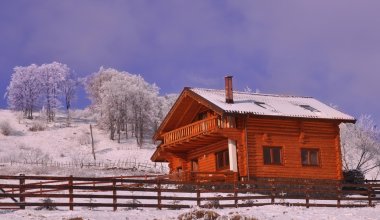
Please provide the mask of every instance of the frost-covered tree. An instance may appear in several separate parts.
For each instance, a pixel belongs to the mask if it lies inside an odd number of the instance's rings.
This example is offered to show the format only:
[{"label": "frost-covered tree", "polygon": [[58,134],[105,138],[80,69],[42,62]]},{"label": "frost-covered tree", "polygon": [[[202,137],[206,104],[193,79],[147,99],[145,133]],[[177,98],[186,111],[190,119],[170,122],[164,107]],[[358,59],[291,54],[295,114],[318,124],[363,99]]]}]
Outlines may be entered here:
[{"label": "frost-covered tree", "polygon": [[86,88],[92,102],[92,109],[99,115],[99,125],[109,130],[111,139],[114,139],[117,134],[119,143],[123,131],[127,139],[130,133],[135,138],[141,147],[143,140],[147,133],[152,132],[153,125],[156,119],[158,109],[156,108],[158,100],[158,87],[145,81],[140,75],[136,75],[125,72],[121,72],[111,68],[107,69],[102,67],[99,71],[88,78]]},{"label": "frost-covered tree", "polygon": [[376,169],[380,172],[380,131],[374,123],[370,115],[362,115],[358,120],[356,124],[340,124],[341,134],[341,141],[343,161],[343,168],[346,170],[352,170],[354,169],[362,171],[365,174],[371,171]]},{"label": "frost-covered tree", "polygon": [[178,94],[166,94],[168,95],[160,96],[158,97],[155,108],[157,109],[155,118],[154,119],[154,131],[156,131],[157,130],[159,125],[170,110],[177,99],[178,98]]},{"label": "frost-covered tree", "polygon": [[70,71],[63,82],[62,81],[61,87],[64,98],[65,106],[67,114],[67,121],[68,127],[70,124],[70,113],[72,102],[75,97],[77,88],[79,85],[79,79],[71,72]]},{"label": "frost-covered tree", "polygon": [[32,119],[33,117],[33,111],[36,110],[41,91],[41,81],[39,80],[40,74],[38,65],[33,64],[32,65],[24,67],[19,66],[14,68],[14,71],[11,77],[11,80],[7,89],[6,95],[8,102],[9,108],[16,111],[22,111],[27,118]]},{"label": "frost-covered tree", "polygon": [[71,105],[71,101],[76,87],[74,85],[74,79],[70,77],[70,70],[67,65],[56,62],[48,64],[43,64],[40,66],[34,64],[24,67],[15,67],[7,91],[5,95],[8,100],[8,104],[10,109],[24,112],[25,117],[32,119],[33,117],[33,111],[38,110],[42,106],[47,115],[47,121],[53,121],[57,110],[60,106],[60,98],[65,96],[67,104]]},{"label": "frost-covered tree", "polygon": [[102,98],[101,97],[102,91],[102,87],[104,83],[111,80],[113,76],[115,76],[119,74],[120,73],[116,70],[111,68],[108,68],[100,67],[99,71],[95,73],[94,73],[85,80],[85,87],[87,94],[88,94],[91,101],[91,109],[95,111],[95,112],[99,112],[100,111],[99,107],[101,107]]},{"label": "frost-covered tree", "polygon": [[69,77],[70,70],[66,64],[58,63],[59,62],[55,62],[48,64],[44,64],[39,67],[40,71],[40,79],[42,86],[42,91],[44,95],[43,104],[46,112],[47,120],[50,121],[54,121],[57,109],[60,107],[60,103],[59,97],[62,93],[63,82]]}]

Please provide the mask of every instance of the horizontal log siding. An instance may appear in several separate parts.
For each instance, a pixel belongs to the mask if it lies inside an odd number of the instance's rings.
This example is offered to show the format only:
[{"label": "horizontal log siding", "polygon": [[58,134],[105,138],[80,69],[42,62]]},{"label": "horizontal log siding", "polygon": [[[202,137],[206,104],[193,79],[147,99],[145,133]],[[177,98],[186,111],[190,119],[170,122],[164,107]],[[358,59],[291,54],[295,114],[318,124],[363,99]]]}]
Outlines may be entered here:
[{"label": "horizontal log siding", "polygon": [[177,168],[182,167],[182,168],[185,172],[184,168],[185,169],[183,165],[184,165],[185,161],[182,159],[175,157],[170,157],[169,162],[170,173],[177,172]]},{"label": "horizontal log siding", "polygon": [[[338,180],[342,178],[341,171],[340,151],[339,140],[339,132],[337,123],[313,121],[302,122],[298,120],[283,120],[261,119],[249,118],[247,124],[247,135],[249,155],[249,169],[251,177],[270,177],[293,178],[330,179]],[[264,165],[263,158],[263,146],[282,146],[282,165]],[[319,148],[320,167],[304,167],[301,163],[301,148]]]},{"label": "horizontal log siding", "polygon": [[203,147],[198,148],[190,152],[189,153],[189,158],[192,159],[198,159],[199,167],[199,171],[202,172],[215,172],[216,170],[216,158],[215,153],[219,151],[224,150],[228,148],[228,144],[227,139],[225,139],[213,144]]}]

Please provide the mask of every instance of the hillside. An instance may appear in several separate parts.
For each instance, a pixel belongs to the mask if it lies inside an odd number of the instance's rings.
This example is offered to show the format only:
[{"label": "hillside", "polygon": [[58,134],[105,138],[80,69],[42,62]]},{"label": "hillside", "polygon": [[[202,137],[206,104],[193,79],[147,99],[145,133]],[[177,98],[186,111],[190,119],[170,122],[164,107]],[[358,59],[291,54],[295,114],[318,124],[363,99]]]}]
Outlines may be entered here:
[{"label": "hillside", "polygon": [[[125,139],[118,143],[109,139],[107,133],[97,128],[94,121],[90,117],[86,117],[86,111],[77,111],[72,113],[72,122],[69,128],[66,125],[66,119],[64,114],[58,115],[57,120],[53,123],[47,123],[42,119],[37,117],[33,120],[22,119],[15,113],[8,110],[0,110],[0,126],[8,123],[12,131],[6,136],[0,133],[0,159],[1,165],[0,174],[16,174],[20,173],[33,174],[87,175],[91,176],[112,175],[124,175],[166,171],[166,165],[162,164],[156,164],[150,161],[150,157],[154,151],[155,145],[151,143],[151,140],[145,140],[144,145],[139,149],[134,138]],[[93,131],[96,161],[93,159],[91,143],[90,128],[90,124],[93,124]],[[40,131],[31,131],[30,129],[37,126],[42,126],[44,130]],[[94,165],[96,162],[96,166],[91,169],[86,168],[86,165]]]}]

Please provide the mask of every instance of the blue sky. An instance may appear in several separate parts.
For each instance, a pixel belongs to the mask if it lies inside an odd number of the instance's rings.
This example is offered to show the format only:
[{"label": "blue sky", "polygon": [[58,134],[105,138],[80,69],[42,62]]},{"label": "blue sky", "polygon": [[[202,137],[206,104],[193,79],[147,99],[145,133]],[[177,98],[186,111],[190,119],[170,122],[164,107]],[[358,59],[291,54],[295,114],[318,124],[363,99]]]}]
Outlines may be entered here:
[{"label": "blue sky", "polygon": [[[270,1],[225,1],[221,0],[207,1],[199,0],[189,1],[177,0],[173,1],[113,0],[104,1],[90,0],[69,0],[65,1],[37,0],[2,0],[0,6],[0,108],[6,108],[6,100],[2,98],[14,66],[48,63],[54,61],[65,63],[81,77],[97,71],[100,66],[111,67],[142,75],[146,80],[159,86],[162,94],[180,92],[184,86],[215,88],[223,88],[223,77],[228,74],[234,75],[234,88],[242,90],[247,86],[265,93],[273,93],[312,96],[328,104],[332,103],[345,112],[357,116],[361,114],[370,114],[380,123],[380,102],[378,101],[380,76],[380,1],[353,1],[347,0],[327,1]],[[75,106],[82,107],[89,104],[82,90]]]}]

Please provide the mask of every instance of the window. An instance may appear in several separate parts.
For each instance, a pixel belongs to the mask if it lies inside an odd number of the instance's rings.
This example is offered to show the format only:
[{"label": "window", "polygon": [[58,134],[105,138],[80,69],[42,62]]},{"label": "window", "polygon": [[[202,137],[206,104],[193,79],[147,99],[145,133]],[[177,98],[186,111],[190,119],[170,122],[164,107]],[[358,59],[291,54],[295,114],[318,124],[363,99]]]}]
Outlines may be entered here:
[{"label": "window", "polygon": [[191,171],[194,171],[195,172],[199,170],[199,166],[198,161],[197,159],[193,160],[191,162]]},{"label": "window", "polygon": [[301,157],[302,165],[305,166],[318,166],[319,164],[319,149],[301,149]]},{"label": "window", "polygon": [[203,120],[207,118],[207,112],[206,111],[204,112],[198,113],[197,118],[196,116],[196,121],[198,121]]},{"label": "window", "polygon": [[216,163],[217,169],[225,169],[229,167],[229,159],[228,150],[226,150],[216,153]]},{"label": "window", "polygon": [[282,164],[282,148],[280,147],[264,147],[263,151],[264,155],[264,164],[268,165],[273,164],[278,165]]},{"label": "window", "polygon": [[254,103],[259,106],[265,109],[266,109],[265,104],[266,103],[262,102],[255,101]]},{"label": "window", "polygon": [[266,103],[258,101],[254,101],[254,105],[255,104],[260,107],[264,109],[270,110],[270,111],[274,112],[278,112],[277,110],[270,105]]},{"label": "window", "polygon": [[300,107],[301,107],[312,112],[321,112],[319,110],[315,109],[316,108],[309,106],[311,105],[300,105]]}]

